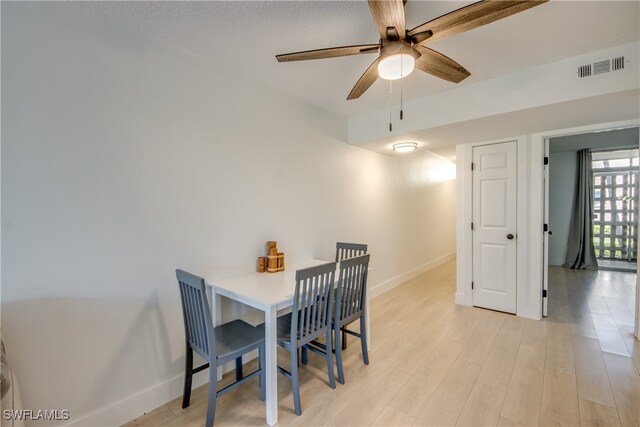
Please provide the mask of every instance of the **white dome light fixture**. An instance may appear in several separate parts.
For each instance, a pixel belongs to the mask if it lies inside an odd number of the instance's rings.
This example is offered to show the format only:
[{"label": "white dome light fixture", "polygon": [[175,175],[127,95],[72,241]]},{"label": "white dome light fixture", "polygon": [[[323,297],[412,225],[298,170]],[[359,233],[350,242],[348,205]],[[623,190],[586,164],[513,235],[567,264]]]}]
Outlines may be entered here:
[{"label": "white dome light fixture", "polygon": [[415,59],[411,55],[403,53],[390,55],[380,61],[378,65],[378,74],[382,79],[391,80],[396,80],[407,76],[415,69]]},{"label": "white dome light fixture", "polygon": [[411,46],[403,42],[394,42],[382,48],[381,59],[378,65],[378,74],[382,79],[391,80],[395,80],[403,78],[411,74],[415,67],[415,61],[419,55]]},{"label": "white dome light fixture", "polygon": [[411,152],[416,150],[418,144],[415,142],[401,142],[403,143],[398,143],[393,145],[392,147],[393,151],[400,153],[404,153]]}]

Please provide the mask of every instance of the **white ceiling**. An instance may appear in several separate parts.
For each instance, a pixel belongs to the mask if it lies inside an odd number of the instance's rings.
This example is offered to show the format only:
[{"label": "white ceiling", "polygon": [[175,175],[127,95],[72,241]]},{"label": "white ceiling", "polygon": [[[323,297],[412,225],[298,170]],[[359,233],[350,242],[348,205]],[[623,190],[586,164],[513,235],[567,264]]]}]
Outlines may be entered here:
[{"label": "white ceiling", "polygon": [[421,131],[374,141],[368,141],[358,145],[385,155],[395,155],[391,148],[393,144],[399,141],[417,141],[421,150],[425,149],[455,160],[456,150],[455,145],[481,141],[493,140],[558,129],[567,129],[595,124],[637,119],[640,115],[640,90],[630,90],[605,95],[521,110],[427,129]]},{"label": "white ceiling", "polygon": [[[375,58],[375,54],[292,63],[277,63],[274,56],[281,53],[337,46],[378,42],[378,36],[365,1],[216,1],[212,2],[88,2],[78,3],[102,16],[144,33],[163,44],[208,57],[235,75],[276,89],[339,114],[349,116],[379,110],[388,107],[389,85],[380,79],[358,100],[346,102],[346,96],[359,77]],[[640,40],[640,1],[551,1],[550,2],[492,24],[429,45],[459,62],[471,72],[471,76],[459,85],[471,84],[482,80],[598,50]],[[407,29],[471,3],[466,1],[409,1],[406,6]],[[421,98],[451,89],[455,85],[417,71],[403,81],[404,100]]]},{"label": "white ceiling", "polygon": [[599,148],[616,149],[626,147],[633,147],[637,149],[639,145],[639,128],[636,126],[629,128],[612,130],[600,132],[593,132],[585,134],[572,135],[555,138],[550,138],[549,153],[556,153],[570,151],[575,151],[586,148]]}]

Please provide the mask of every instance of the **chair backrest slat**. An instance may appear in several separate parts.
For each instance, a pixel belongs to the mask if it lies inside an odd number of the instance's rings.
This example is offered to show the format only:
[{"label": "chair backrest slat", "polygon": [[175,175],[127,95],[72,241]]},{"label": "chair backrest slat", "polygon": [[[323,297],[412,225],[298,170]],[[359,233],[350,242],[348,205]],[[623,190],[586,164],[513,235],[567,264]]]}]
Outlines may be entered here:
[{"label": "chair backrest slat", "polygon": [[292,311],[292,325],[291,337],[299,346],[319,336],[329,328],[330,324],[333,295],[333,290],[336,262],[325,264],[296,271],[296,285],[294,295]]},{"label": "chair backrest slat", "polygon": [[368,266],[370,259],[370,255],[366,254],[353,258],[342,260],[340,264],[340,270],[337,289],[336,290],[336,303],[335,316],[338,321],[348,321],[360,317],[362,312],[365,308],[366,300],[366,289]]},{"label": "chair backrest slat", "polygon": [[211,354],[215,359],[215,343],[212,319],[207,299],[206,291],[206,287],[204,279],[181,270],[176,270],[176,276],[178,281],[182,305],[185,328],[185,335],[189,346],[207,361],[211,361]]},{"label": "chair backrest slat", "polygon": [[338,262],[342,260],[359,256],[367,253],[367,245],[365,244],[350,243],[342,242],[337,242],[336,247],[336,257],[335,261]]}]

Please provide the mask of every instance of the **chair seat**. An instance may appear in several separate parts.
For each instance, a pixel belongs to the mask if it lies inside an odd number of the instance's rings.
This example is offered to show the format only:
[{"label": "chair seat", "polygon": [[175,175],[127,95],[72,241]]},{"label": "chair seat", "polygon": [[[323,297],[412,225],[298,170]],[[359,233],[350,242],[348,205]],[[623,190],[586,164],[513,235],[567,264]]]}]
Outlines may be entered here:
[{"label": "chair seat", "polygon": [[291,327],[292,313],[287,314],[282,316],[277,319],[277,327],[278,345],[284,345],[291,343]]},{"label": "chair seat", "polygon": [[252,326],[241,320],[234,320],[234,321],[215,327],[214,331],[216,343],[217,358],[220,360],[225,359],[235,358],[237,354],[243,354],[254,348],[258,348],[264,340],[264,331]]},{"label": "chair seat", "polygon": [[[283,346],[290,344],[291,340],[291,321],[292,315],[289,313],[284,315],[277,318],[277,339],[278,345]],[[257,325],[256,329],[260,330],[264,336],[264,332],[265,324],[261,323],[262,324]]]},{"label": "chair seat", "polygon": [[[289,313],[284,315],[277,318],[277,337],[278,345],[285,347],[291,343],[291,325],[292,315],[293,314]],[[256,327],[264,334],[264,322]]]}]

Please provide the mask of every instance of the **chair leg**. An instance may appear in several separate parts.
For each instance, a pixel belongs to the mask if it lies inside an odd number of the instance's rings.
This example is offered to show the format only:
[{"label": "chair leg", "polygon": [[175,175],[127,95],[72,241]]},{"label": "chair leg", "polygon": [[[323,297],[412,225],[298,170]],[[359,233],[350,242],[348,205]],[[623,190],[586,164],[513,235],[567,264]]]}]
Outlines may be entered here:
[{"label": "chair leg", "polygon": [[362,354],[364,363],[368,365],[369,363],[368,353],[367,336],[366,322],[363,314],[360,318],[360,337],[362,350]]},{"label": "chair leg", "polygon": [[340,329],[335,327],[333,335],[335,338],[334,350],[335,350],[336,361],[338,373],[338,379],[339,383],[343,384],[345,383],[344,376],[342,357],[341,343],[340,336]]},{"label": "chair leg", "polygon": [[266,398],[265,374],[265,349],[263,344],[259,349],[259,367],[260,371],[259,375],[260,395],[261,400],[264,401]]},{"label": "chair leg", "polygon": [[291,349],[290,353],[291,357],[291,373],[292,391],[294,403],[294,409],[297,416],[301,415],[301,406],[299,385],[298,368],[298,353],[297,349]]},{"label": "chair leg", "polygon": [[[329,379],[329,386],[334,389],[336,388],[334,372],[333,367],[333,357],[331,349],[327,347],[325,354],[326,354],[327,368]],[[332,330],[328,328],[326,334],[326,343],[329,344],[331,340]]]},{"label": "chair leg", "polygon": [[193,351],[187,343],[186,349],[185,362],[185,372],[184,385],[182,407],[183,409],[188,407],[190,403],[190,399],[192,383],[193,367]]},{"label": "chair leg", "polygon": [[235,371],[236,381],[239,381],[243,379],[243,369],[242,356],[241,356],[235,359]]},{"label": "chair leg", "polygon": [[[343,329],[342,331],[342,350],[346,350],[347,348],[347,334]],[[346,324],[345,327],[343,328],[346,328]]]},{"label": "chair leg", "polygon": [[308,361],[308,349],[306,345],[304,345],[301,349],[301,361],[303,365],[307,365]]},{"label": "chair leg", "polygon": [[213,427],[215,415],[216,408],[217,388],[217,370],[214,358],[214,363],[210,364],[209,371],[209,388],[208,401],[207,414],[206,418],[205,427]]}]

